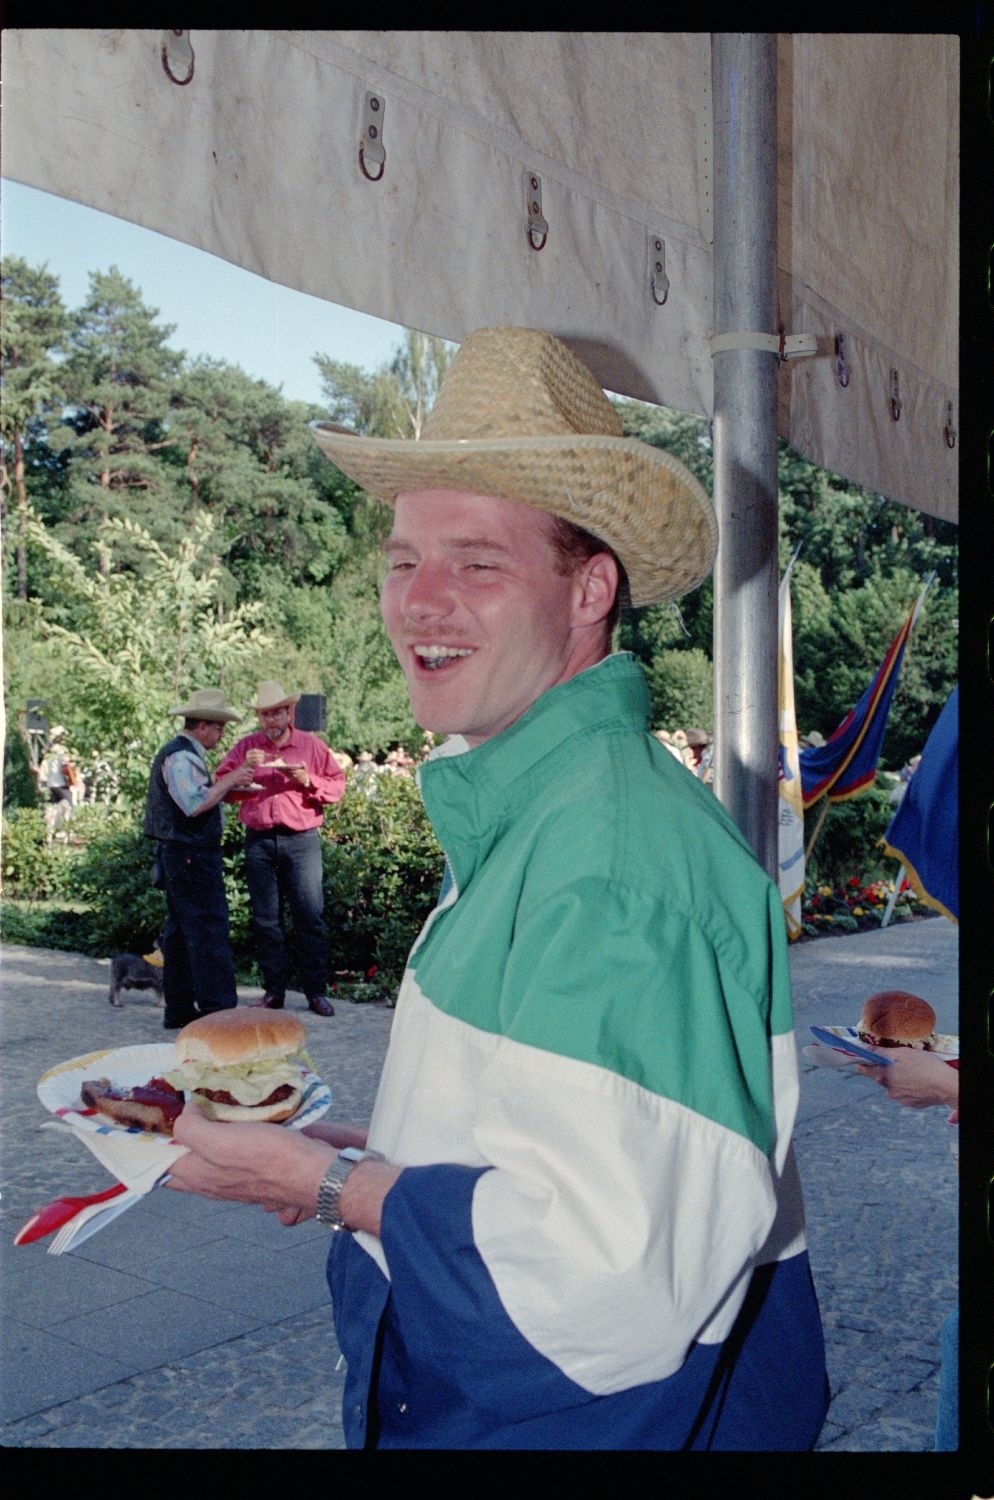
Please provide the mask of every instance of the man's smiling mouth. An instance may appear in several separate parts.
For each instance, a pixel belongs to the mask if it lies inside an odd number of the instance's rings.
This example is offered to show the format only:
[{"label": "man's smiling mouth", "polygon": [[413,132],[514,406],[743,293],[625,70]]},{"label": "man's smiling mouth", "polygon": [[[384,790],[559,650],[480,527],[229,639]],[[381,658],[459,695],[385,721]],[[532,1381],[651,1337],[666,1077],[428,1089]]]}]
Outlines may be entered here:
[{"label": "man's smiling mouth", "polygon": [[418,645],[412,647],[413,652],[423,667],[430,671],[436,671],[451,665],[457,660],[469,657],[472,653],[472,648],[453,647],[435,644]]}]

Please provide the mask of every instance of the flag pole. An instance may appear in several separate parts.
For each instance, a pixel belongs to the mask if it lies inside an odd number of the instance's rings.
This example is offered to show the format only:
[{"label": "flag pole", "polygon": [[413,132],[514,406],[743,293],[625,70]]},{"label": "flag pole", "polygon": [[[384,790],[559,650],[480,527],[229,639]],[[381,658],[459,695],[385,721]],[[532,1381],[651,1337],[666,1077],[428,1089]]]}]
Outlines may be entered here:
[{"label": "flag pole", "polygon": [[810,860],[811,854],[817,839],[819,835],[830,805],[827,795],[823,801],[821,812],[817,821],[816,825],[805,853],[805,863]]},{"label": "flag pole", "polygon": [[902,863],[895,879],[893,890],[890,895],[881,922],[881,928],[886,927],[891,919],[905,874],[905,868]]}]

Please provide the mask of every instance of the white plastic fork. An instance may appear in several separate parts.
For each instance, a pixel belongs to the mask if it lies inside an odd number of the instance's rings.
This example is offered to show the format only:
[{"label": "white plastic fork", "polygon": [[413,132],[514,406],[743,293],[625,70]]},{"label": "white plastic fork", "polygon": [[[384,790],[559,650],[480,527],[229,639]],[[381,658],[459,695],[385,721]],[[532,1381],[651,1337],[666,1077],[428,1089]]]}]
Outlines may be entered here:
[{"label": "white plastic fork", "polygon": [[95,1223],[89,1228],[85,1228],[95,1219],[106,1216],[105,1223],[109,1221],[143,1195],[135,1192],[127,1192],[110,1201],[92,1205],[82,1210],[56,1233],[48,1249],[49,1254],[58,1255],[63,1253],[78,1241],[82,1242],[104,1225]]}]

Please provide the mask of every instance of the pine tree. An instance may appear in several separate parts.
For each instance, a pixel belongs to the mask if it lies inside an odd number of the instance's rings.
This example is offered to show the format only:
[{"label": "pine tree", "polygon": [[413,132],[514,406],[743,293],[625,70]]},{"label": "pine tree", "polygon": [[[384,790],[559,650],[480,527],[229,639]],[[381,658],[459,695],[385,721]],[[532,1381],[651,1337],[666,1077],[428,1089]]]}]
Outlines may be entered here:
[{"label": "pine tree", "polygon": [[169,421],[170,396],[184,356],[167,345],[175,326],[157,324],[158,310],[145,306],[140,290],[113,265],[107,272],[90,272],[90,295],[74,316],[64,374],[69,407],[67,444],[71,455],[70,509],[65,519],[75,528],[106,515],[127,518],[147,526],[158,541],[177,542],[183,534],[181,510],[176,506],[176,470],[161,461],[162,452],[177,443]]},{"label": "pine tree", "polygon": [[43,266],[35,269],[20,257],[5,257],[0,268],[3,292],[2,338],[2,402],[0,406],[0,434],[3,442],[4,492],[12,485],[16,501],[18,520],[16,531],[16,596],[24,602],[28,594],[26,527],[29,503],[27,477],[29,450],[43,441],[47,427],[58,419],[62,390],[61,372],[56,357],[62,349],[69,317],[60,296],[58,279]]}]

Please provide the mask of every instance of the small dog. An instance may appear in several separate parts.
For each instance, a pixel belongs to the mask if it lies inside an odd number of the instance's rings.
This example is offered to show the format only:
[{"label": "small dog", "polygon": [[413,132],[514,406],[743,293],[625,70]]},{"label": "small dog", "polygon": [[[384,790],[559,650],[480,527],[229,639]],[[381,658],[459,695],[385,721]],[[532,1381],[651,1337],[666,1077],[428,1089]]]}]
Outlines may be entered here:
[{"label": "small dog", "polygon": [[115,955],[111,961],[111,979],[108,998],[111,1005],[120,1006],[122,1002],[119,997],[121,989],[153,989],[156,993],[157,1003],[163,1006],[163,968],[151,965],[139,954],[126,953]]}]

